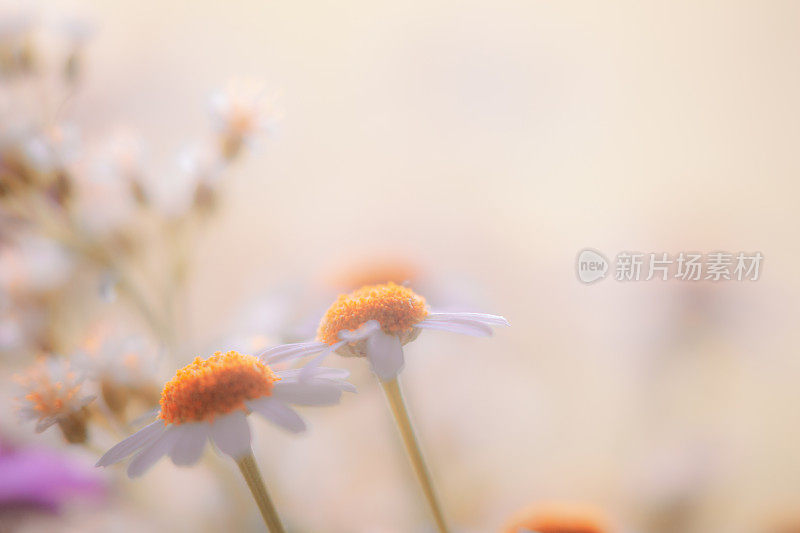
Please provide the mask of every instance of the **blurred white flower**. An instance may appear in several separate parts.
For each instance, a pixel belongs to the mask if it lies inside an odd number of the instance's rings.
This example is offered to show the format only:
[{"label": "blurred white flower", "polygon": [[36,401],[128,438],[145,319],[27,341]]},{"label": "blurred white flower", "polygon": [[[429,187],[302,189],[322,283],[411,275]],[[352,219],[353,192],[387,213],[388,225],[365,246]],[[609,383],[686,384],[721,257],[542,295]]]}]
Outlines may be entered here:
[{"label": "blurred white flower", "polygon": [[156,373],[159,362],[157,350],[142,337],[138,336],[119,337],[107,334],[100,333],[84,342],[84,356],[81,361],[82,368],[89,378],[96,380],[110,379],[116,382],[129,385],[134,385],[144,382],[150,382]]},{"label": "blurred white flower", "polygon": [[71,258],[62,247],[50,240],[34,235],[28,235],[12,245],[6,246],[0,246],[0,287],[11,292],[35,292],[46,291],[57,287],[64,283],[69,276],[74,265]]},{"label": "blurred white flower", "polygon": [[19,400],[19,414],[25,420],[36,420],[36,431],[41,432],[55,424],[59,425],[68,442],[77,443],[86,441],[86,413],[84,408],[93,400],[93,396],[82,394],[82,384],[85,376],[78,374],[65,359],[49,358],[40,361],[23,374],[15,376],[18,383],[24,387],[25,393]]},{"label": "blurred white flower", "polygon": [[141,399],[149,408],[157,402],[159,389],[156,383],[156,375],[161,358],[157,349],[140,336],[122,336],[109,328],[100,327],[83,343],[82,350],[73,357],[73,365],[91,380],[97,383],[100,394],[106,406],[116,415],[122,417],[130,399]]},{"label": "blurred white flower", "polygon": [[269,132],[276,119],[273,99],[267,98],[265,91],[253,82],[238,81],[231,83],[226,90],[213,94],[210,100],[210,108],[213,125],[219,136],[221,156],[228,161],[236,157],[244,144],[252,144],[259,136]]},{"label": "blurred white flower", "polygon": [[166,178],[149,184],[152,190],[155,207],[164,214],[173,218],[184,216],[194,207],[199,189],[214,190],[224,170],[224,165],[212,148],[201,144],[184,147],[179,151],[175,161],[177,166]]},{"label": "blurred white flower", "polygon": [[116,172],[102,160],[95,160],[85,172],[76,172],[73,176],[73,208],[76,219],[82,230],[92,235],[99,236],[107,236],[116,232],[122,228],[130,225],[137,211],[137,199],[129,178]]},{"label": "blurred white flower", "polygon": [[99,175],[116,176],[127,178],[142,176],[145,156],[145,150],[142,139],[132,131],[120,130],[112,134],[101,146],[95,162],[95,170]]},{"label": "blurred white flower", "polygon": [[61,124],[48,127],[29,136],[23,143],[23,153],[29,166],[40,174],[49,174],[67,168],[77,160],[80,152],[81,145],[79,132],[77,128],[69,124]]}]

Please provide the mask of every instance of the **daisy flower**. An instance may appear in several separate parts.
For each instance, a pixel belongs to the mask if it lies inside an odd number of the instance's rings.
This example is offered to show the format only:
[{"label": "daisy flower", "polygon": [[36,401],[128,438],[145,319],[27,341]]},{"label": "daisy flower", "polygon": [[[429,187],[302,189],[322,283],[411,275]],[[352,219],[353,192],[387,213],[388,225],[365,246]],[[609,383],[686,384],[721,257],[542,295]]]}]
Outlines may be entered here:
[{"label": "daisy flower", "polygon": [[87,439],[87,421],[89,413],[86,407],[95,397],[82,394],[82,376],[78,376],[65,359],[48,358],[40,361],[24,374],[15,376],[17,382],[26,389],[26,393],[19,400],[19,415],[26,420],[36,420],[36,432],[42,432],[55,424],[59,426],[65,439],[71,443],[85,443]]},{"label": "daisy flower", "polygon": [[306,373],[296,370],[275,371],[256,357],[230,351],[226,353],[218,352],[206,359],[197,358],[179,371],[163,388],[157,420],[120,442],[99,459],[97,466],[106,466],[119,462],[138,451],[126,470],[130,478],[141,476],[163,456],[168,455],[176,466],[191,466],[199,460],[208,440],[212,441],[218,450],[234,459],[245,477],[270,531],[283,531],[279,518],[268,496],[251,451],[251,436],[247,415],[255,413],[291,432],[302,432],[306,424],[289,405],[321,406],[337,404],[343,391],[355,391],[354,387],[346,381],[347,371],[336,369],[317,367]]},{"label": "daisy flower", "polygon": [[500,316],[482,313],[462,312],[437,313],[429,311],[424,298],[405,286],[390,283],[365,286],[348,294],[341,295],[327,311],[318,328],[316,342],[288,344],[272,348],[261,354],[272,362],[319,354],[306,368],[308,372],[332,351],[344,356],[365,357],[369,362],[374,373],[383,381],[392,381],[400,374],[405,362],[403,346],[416,339],[423,329],[440,330],[480,337],[492,336],[492,326],[509,326],[507,320]]},{"label": "daisy flower", "polygon": [[264,91],[258,88],[256,84],[239,81],[230,85],[226,91],[215,93],[211,98],[210,103],[212,122],[219,136],[220,152],[224,160],[233,160],[238,156],[243,146],[252,142],[260,135],[268,131],[274,119],[273,102],[265,98]]},{"label": "daisy flower", "polygon": [[501,530],[502,533],[609,533],[613,530],[603,512],[593,507],[583,505],[564,503],[552,503],[548,504],[535,504],[524,508],[515,514]]},{"label": "daisy flower", "polygon": [[382,385],[411,462],[440,532],[446,533],[448,529],[406,407],[397,378],[404,365],[403,346],[416,339],[424,328],[485,337],[492,335],[492,326],[508,326],[504,317],[489,314],[460,312],[438,313],[429,311],[424,298],[407,287],[391,283],[365,286],[353,292],[340,296],[327,311],[318,328],[316,342],[300,343],[278,346],[261,354],[271,362],[319,354],[299,372],[312,372],[332,350],[343,356],[366,358]]}]

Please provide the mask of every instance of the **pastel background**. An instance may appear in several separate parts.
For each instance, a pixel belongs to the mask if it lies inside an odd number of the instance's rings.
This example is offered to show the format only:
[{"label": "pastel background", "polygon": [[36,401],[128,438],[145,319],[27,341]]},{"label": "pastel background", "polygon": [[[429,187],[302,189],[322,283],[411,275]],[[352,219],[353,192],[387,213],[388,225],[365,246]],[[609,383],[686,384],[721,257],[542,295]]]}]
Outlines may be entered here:
[{"label": "pastel background", "polygon": [[[257,79],[276,100],[280,117],[271,134],[235,165],[222,207],[194,247],[182,330],[183,361],[221,349],[231,334],[270,336],[292,302],[305,301],[336,275],[378,258],[412,265],[432,305],[502,314],[513,324],[486,341],[427,331],[407,349],[406,394],[444,504],[457,532],[495,532],[512,512],[537,500],[575,500],[599,505],[627,533],[765,533],[774,516],[800,509],[798,310],[798,142],[800,135],[800,5],[793,2],[352,2],[260,1],[67,2],[58,0],[34,8],[47,21],[78,14],[96,28],[85,54],[86,77],[69,114],[87,144],[122,128],[142,136],[147,162],[165,182],[175,174],[174,153],[207,129],[207,96],[231,79]],[[303,412],[312,430],[298,438],[256,423],[255,451],[290,531],[387,533],[432,530],[379,389],[362,362],[332,358],[331,365],[349,367],[359,391],[334,408]],[[164,460],[140,481],[104,472],[113,489],[101,505],[70,507],[64,519],[31,521],[23,531],[216,531],[238,514],[243,529],[262,530],[245,486],[224,486],[211,468],[178,469]],[[605,252],[759,251],[766,257],[756,282],[577,282],[573,260],[584,246]],[[15,419],[11,385],[3,387],[0,432],[20,441],[63,448],[57,433],[38,434]],[[4,351],[0,371],[4,381],[33,359]],[[264,320],[244,323],[248,307],[270,301]],[[96,455],[72,449],[77,459],[93,465]],[[146,331],[133,317],[124,328]]]}]

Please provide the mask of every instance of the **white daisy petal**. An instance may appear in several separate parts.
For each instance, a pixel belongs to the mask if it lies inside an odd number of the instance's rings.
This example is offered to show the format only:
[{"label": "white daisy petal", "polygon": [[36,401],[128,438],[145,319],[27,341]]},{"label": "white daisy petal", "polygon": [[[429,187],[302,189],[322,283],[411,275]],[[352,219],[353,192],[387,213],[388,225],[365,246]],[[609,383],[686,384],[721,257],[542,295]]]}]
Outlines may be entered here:
[{"label": "white daisy petal", "polygon": [[247,454],[250,450],[251,440],[250,428],[246,419],[246,415],[243,411],[237,410],[222,416],[217,417],[211,425],[211,438],[220,451],[236,459],[238,459]]},{"label": "white daisy petal", "polygon": [[346,379],[350,374],[349,370],[340,368],[320,367],[315,373],[315,377],[330,379]]},{"label": "white daisy petal", "polygon": [[178,466],[190,466],[196,463],[202,455],[208,437],[209,427],[207,423],[200,422],[198,423],[185,423],[175,428],[179,435],[169,454],[174,464]]},{"label": "white daisy petal", "polygon": [[373,372],[382,380],[390,380],[395,378],[403,368],[404,364],[404,356],[401,341],[397,336],[384,333],[381,329],[377,329],[367,338],[366,347],[366,353],[367,357],[370,361]]},{"label": "white daisy petal", "polygon": [[274,386],[273,396],[277,399],[287,403],[308,406],[317,406],[334,405],[339,402],[341,396],[342,390],[332,384],[316,383],[279,383]]},{"label": "white daisy petal", "polygon": [[300,416],[289,407],[275,398],[269,397],[265,397],[247,402],[248,407],[270,421],[292,432],[300,432],[306,429],[305,423]]},{"label": "white daisy petal", "polygon": [[118,462],[127,457],[136,451],[147,446],[155,440],[167,428],[162,420],[157,420],[123,440],[113,447],[101,457],[95,466],[106,466]]},{"label": "white daisy petal", "polygon": [[356,386],[349,382],[344,380],[334,379],[320,379],[320,382],[328,383],[332,386],[337,388],[342,391],[356,393],[357,391]]},{"label": "white daisy petal", "polygon": [[376,320],[369,320],[356,329],[351,331],[349,330],[342,330],[338,332],[338,337],[344,341],[351,342],[355,342],[369,337],[374,332],[380,329],[380,323]]},{"label": "white daisy petal", "polygon": [[430,313],[426,318],[426,320],[446,320],[454,319],[459,320],[464,319],[464,320],[481,322],[486,324],[500,326],[510,326],[509,322],[502,316],[482,313],[462,312],[445,312],[443,313]]},{"label": "white daisy petal", "polygon": [[[309,379],[322,378],[320,379],[342,380],[347,378],[351,373],[346,369],[326,367],[317,367],[309,377]],[[302,369],[299,368],[295,369],[280,370],[275,373],[281,378],[281,383],[290,383],[297,382]]]},{"label": "white daisy petal", "polygon": [[356,387],[345,379],[349,376],[350,372],[346,369],[342,369],[326,367],[317,367],[310,371],[306,371],[306,375],[301,375],[303,369],[290,369],[276,372],[280,379],[280,384],[304,383],[309,384],[321,384],[336,387],[342,391],[353,392],[357,392]]},{"label": "white daisy petal", "polygon": [[493,335],[492,328],[485,324],[478,322],[471,322],[453,319],[447,320],[427,320],[427,319],[413,325],[417,328],[439,330],[479,337],[488,337]]},{"label": "white daisy petal", "polygon": [[320,354],[316,356],[303,367],[300,371],[298,378],[299,381],[307,380],[319,367],[324,359],[326,357],[331,353],[347,343],[347,341],[341,341],[339,342],[328,346]]},{"label": "white daisy petal", "polygon": [[306,343],[298,343],[282,345],[271,348],[261,353],[259,357],[264,359],[272,363],[298,358],[317,353],[326,349],[327,344],[319,342],[308,342]]},{"label": "white daisy petal", "polygon": [[[142,475],[160,459],[165,455],[170,452],[180,433],[176,431],[174,426],[169,426],[151,443],[135,456],[127,468],[127,473],[130,478],[138,477]],[[155,423],[163,423],[159,421]]]}]

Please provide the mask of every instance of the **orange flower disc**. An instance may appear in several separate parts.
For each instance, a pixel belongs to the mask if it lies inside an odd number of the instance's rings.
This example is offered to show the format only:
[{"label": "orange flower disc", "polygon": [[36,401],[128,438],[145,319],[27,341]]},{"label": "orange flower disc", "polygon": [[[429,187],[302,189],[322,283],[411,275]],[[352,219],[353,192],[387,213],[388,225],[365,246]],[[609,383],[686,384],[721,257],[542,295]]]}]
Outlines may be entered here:
[{"label": "orange flower disc", "polygon": [[356,330],[367,321],[374,320],[379,322],[384,332],[391,334],[407,333],[417,323],[423,320],[428,314],[425,299],[406,287],[392,283],[365,286],[349,294],[341,295],[327,311],[320,324],[317,334],[318,341],[328,344],[333,344],[339,341],[338,333],[342,330]]},{"label": "orange flower disc", "polygon": [[160,398],[161,417],[165,422],[178,424],[188,422],[213,421],[215,416],[223,415],[236,410],[246,410],[245,401],[271,395],[275,381],[280,379],[268,366],[252,355],[243,355],[233,351],[225,353],[218,352],[206,359],[197,358],[190,364],[177,371],[176,375],[165,385]]}]

